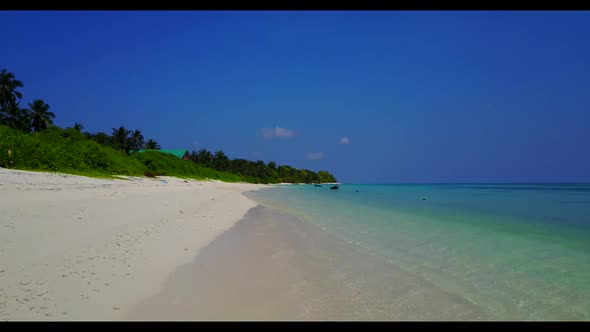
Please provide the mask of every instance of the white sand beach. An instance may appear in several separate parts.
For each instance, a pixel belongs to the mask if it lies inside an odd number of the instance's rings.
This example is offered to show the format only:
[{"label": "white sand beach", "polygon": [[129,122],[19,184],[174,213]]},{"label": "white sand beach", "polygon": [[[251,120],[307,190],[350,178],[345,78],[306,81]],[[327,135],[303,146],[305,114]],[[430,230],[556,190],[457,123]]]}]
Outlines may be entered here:
[{"label": "white sand beach", "polygon": [[133,178],[126,180],[107,180],[68,175],[0,169],[0,320],[119,320],[126,316],[131,307],[145,299],[158,293],[162,285],[178,267],[190,262],[200,250],[241,219],[256,203],[243,196],[243,192],[264,187],[260,185],[236,183],[232,184],[213,181],[194,181],[168,177],[161,177],[157,179]]}]

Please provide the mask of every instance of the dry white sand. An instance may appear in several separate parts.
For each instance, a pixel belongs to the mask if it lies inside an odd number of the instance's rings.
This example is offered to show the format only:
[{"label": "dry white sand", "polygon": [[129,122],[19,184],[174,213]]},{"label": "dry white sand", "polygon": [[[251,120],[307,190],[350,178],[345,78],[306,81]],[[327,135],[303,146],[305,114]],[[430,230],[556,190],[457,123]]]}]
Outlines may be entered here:
[{"label": "dry white sand", "polygon": [[157,179],[133,178],[126,180],[105,180],[66,175],[0,169],[0,320],[119,320],[126,316],[131,307],[143,300],[158,293],[162,285],[178,267],[190,262],[200,250],[242,218],[256,203],[243,196],[243,192],[264,187],[251,184],[231,184],[212,181],[188,181],[163,176]]}]

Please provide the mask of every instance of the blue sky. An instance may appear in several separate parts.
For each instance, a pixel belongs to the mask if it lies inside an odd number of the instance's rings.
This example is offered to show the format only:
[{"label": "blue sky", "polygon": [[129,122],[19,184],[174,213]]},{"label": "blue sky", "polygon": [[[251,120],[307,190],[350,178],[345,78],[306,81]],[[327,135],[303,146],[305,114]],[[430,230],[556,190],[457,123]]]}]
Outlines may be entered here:
[{"label": "blue sky", "polygon": [[69,126],[78,120],[89,132],[108,131],[121,125],[142,131],[146,137],[154,137],[166,148],[223,150],[228,156],[268,161],[316,170],[330,170],[343,182],[479,182],[590,181],[590,41],[590,12],[430,11],[295,11],[77,12],[25,12],[0,12],[0,20],[10,38],[0,45],[0,68],[6,68],[24,82],[24,102],[41,97],[51,106],[57,126]]}]

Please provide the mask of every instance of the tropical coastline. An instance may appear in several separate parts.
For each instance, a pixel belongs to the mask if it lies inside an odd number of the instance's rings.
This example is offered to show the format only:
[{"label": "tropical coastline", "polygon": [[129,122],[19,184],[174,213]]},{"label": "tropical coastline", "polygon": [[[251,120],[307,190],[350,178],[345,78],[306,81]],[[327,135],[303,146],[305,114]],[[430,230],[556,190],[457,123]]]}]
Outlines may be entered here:
[{"label": "tropical coastline", "polygon": [[590,115],[589,44],[590,13],[570,11],[202,11],[0,11],[0,20],[9,33],[0,64],[0,321],[590,321]]},{"label": "tropical coastline", "polygon": [[[590,190],[588,185],[456,185],[343,185],[337,193],[310,185],[264,185],[187,180],[172,177],[111,179],[98,179],[61,174],[0,169],[0,207],[3,211],[0,253],[3,261],[0,312],[3,320],[394,320],[588,320],[589,309],[587,278],[588,228],[584,218],[586,206],[559,202],[559,197],[583,200]],[[546,208],[518,218],[495,213],[517,214],[524,209],[508,202],[524,200],[543,202]],[[558,210],[550,204],[569,205],[566,227],[551,222],[552,211]],[[545,263],[530,263],[531,256]]]}]

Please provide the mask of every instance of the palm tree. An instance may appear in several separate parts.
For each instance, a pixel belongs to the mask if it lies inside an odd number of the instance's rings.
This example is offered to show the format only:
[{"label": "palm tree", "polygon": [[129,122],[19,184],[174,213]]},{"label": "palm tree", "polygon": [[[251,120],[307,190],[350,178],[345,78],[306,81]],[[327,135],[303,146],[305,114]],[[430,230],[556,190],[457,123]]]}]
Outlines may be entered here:
[{"label": "palm tree", "polygon": [[2,114],[2,123],[12,128],[21,130],[26,132],[30,132],[31,128],[31,115],[29,110],[25,109],[21,109],[18,104],[14,107],[11,107],[5,110]]},{"label": "palm tree", "polygon": [[76,122],[73,127],[76,130],[80,132],[82,131],[84,127],[83,126],[83,125],[77,122]]},{"label": "palm tree", "polygon": [[15,89],[23,87],[23,83],[15,78],[14,74],[7,72],[5,68],[0,71],[0,123],[14,128],[27,130],[30,126],[28,125],[27,110],[22,110],[19,106],[19,101],[22,97],[22,94]]},{"label": "palm tree", "polygon": [[214,158],[212,153],[205,149],[202,149],[198,151],[197,156],[197,162],[208,167],[213,166],[213,164]]},{"label": "palm tree", "polygon": [[3,113],[7,112],[13,108],[17,108],[18,101],[22,98],[22,94],[15,89],[23,87],[23,83],[15,78],[14,74],[6,71],[6,69],[2,69],[0,72],[0,112]]},{"label": "palm tree", "polygon": [[219,150],[214,153],[213,159],[213,163],[216,169],[219,170],[225,170],[228,165],[228,162],[229,158],[225,155],[223,151]]},{"label": "palm tree", "polygon": [[93,139],[97,142],[102,145],[107,146],[111,144],[111,137],[107,134],[103,132],[98,132],[97,134],[93,136]]},{"label": "palm tree", "polygon": [[130,144],[130,149],[134,150],[138,150],[142,149],[145,143],[144,141],[144,137],[143,136],[139,130],[135,130],[131,135],[129,138]]},{"label": "palm tree", "polygon": [[227,160],[228,158],[223,151],[219,150],[214,153],[214,157],[219,160]]},{"label": "palm tree", "polygon": [[128,137],[130,133],[131,132],[124,127],[122,126],[117,129],[113,128],[112,140],[113,142],[114,148],[127,152],[129,152],[130,148],[129,147],[129,139]]},{"label": "palm tree", "polygon": [[46,129],[48,126],[53,124],[52,120],[55,116],[55,114],[49,111],[50,106],[41,100],[35,100],[31,103],[29,105],[31,117],[31,124],[33,129],[37,132]]},{"label": "palm tree", "polygon": [[150,138],[145,143],[144,148],[147,149],[161,149],[160,145],[154,139]]}]

